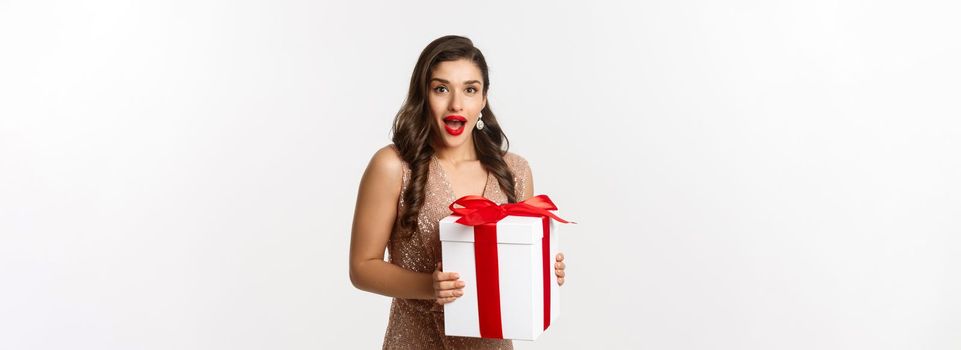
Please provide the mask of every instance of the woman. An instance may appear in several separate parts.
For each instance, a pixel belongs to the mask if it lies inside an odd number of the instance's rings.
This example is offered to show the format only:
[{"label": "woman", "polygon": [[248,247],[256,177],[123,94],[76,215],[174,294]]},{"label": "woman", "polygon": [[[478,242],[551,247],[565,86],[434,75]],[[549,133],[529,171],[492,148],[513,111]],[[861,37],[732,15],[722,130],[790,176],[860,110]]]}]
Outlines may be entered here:
[{"label": "woman", "polygon": [[[407,99],[394,120],[392,144],[380,149],[372,158],[362,178],[354,215],[350,255],[350,278],[355,287],[367,291],[393,297],[384,349],[406,348],[511,349],[513,344],[508,340],[444,336],[443,304],[453,302],[463,294],[464,282],[458,279],[457,271],[440,271],[441,262],[438,221],[451,213],[448,207],[454,200],[466,195],[482,195],[499,204],[524,200],[533,194],[531,171],[525,159],[507,151],[508,142],[488,103],[487,96],[490,85],[487,65],[483,55],[468,38],[456,36],[444,36],[430,43],[422,52],[413,71]],[[563,254],[557,254],[555,268],[559,285],[564,281]],[[389,262],[384,261],[384,250],[389,249]]]}]

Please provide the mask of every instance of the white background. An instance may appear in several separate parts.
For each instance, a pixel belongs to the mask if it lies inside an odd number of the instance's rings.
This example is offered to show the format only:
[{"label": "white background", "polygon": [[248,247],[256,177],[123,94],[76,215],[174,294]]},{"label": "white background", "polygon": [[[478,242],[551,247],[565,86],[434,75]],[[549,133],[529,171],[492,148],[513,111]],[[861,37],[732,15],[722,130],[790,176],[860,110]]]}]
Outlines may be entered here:
[{"label": "white background", "polygon": [[569,264],[561,317],[537,343],[516,343],[517,348],[774,349],[961,349],[961,110],[961,27],[959,5],[950,1],[650,1],[600,5],[499,3],[250,1],[58,2],[0,0],[0,349],[320,349],[381,347],[390,299],[353,289],[347,274],[348,237],[358,182],[371,154],[388,143],[391,120],[402,103],[417,55],[432,40],[444,34],[466,34],[484,51],[491,68],[491,103],[512,142],[511,150],[530,160],[538,193],[548,193],[579,225],[562,238]]}]

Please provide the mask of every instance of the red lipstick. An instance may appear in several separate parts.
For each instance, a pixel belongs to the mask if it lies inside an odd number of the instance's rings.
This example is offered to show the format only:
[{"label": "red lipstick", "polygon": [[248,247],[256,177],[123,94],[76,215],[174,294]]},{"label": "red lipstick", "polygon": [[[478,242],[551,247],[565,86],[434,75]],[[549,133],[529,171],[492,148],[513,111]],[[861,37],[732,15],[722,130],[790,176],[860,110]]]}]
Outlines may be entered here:
[{"label": "red lipstick", "polygon": [[464,131],[467,120],[465,117],[458,115],[450,115],[443,118],[443,120],[445,123],[445,129],[447,133],[453,136],[458,136]]}]

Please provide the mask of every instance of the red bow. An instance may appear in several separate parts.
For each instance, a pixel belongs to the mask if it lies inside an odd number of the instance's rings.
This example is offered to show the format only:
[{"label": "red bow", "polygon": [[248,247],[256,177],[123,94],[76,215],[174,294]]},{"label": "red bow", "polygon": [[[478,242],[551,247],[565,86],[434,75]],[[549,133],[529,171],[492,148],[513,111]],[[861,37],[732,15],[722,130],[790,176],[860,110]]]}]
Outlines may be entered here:
[{"label": "red bow", "polygon": [[[571,223],[555,215],[551,210],[558,210],[554,203],[545,195],[537,195],[521,202],[498,205],[492,201],[482,196],[470,195],[459,198],[448,207],[454,214],[462,217],[455,222],[466,225],[473,226],[497,222],[509,215],[535,217],[549,217],[562,223]],[[460,204],[461,208],[454,207]]]}]

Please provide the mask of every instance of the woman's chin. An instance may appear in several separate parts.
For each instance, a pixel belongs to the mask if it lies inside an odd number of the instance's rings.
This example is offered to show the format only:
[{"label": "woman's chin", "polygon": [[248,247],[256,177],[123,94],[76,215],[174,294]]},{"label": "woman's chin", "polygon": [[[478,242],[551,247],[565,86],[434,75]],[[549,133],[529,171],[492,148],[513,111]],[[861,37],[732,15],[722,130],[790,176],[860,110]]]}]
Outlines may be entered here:
[{"label": "woman's chin", "polygon": [[444,146],[450,148],[455,148],[460,146],[464,143],[463,142],[459,140],[445,139]]},{"label": "woman's chin", "polygon": [[464,133],[459,135],[455,136],[447,134],[443,135],[443,143],[445,147],[454,148],[458,147],[464,144],[470,135],[469,133]]}]

